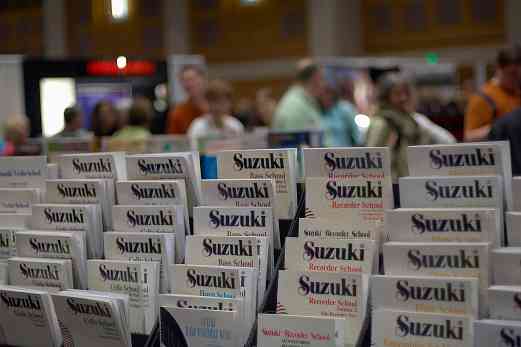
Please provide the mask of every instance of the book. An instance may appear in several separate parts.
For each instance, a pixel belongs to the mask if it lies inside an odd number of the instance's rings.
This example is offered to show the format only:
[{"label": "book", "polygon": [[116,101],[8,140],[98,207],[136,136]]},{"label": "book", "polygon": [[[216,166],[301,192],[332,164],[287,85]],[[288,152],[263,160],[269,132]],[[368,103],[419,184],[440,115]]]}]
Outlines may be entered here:
[{"label": "book", "polygon": [[484,175],[498,175],[502,177],[504,191],[503,195],[505,200],[507,210],[512,210],[513,206],[513,199],[511,186],[512,176],[512,170],[510,149],[510,145],[508,141],[499,141],[495,142],[484,142],[432,145],[410,146],[407,149],[407,154],[409,166],[409,174],[412,176],[461,176]]},{"label": "book", "polygon": [[506,247],[492,250],[492,259],[494,279],[494,283],[497,285],[521,285],[521,247]]},{"label": "book", "polygon": [[374,241],[362,240],[337,240],[333,239],[325,240],[309,240],[302,238],[287,237],[285,245],[286,249],[285,256],[285,266],[286,270],[296,271],[325,272],[355,273],[370,274],[374,272],[376,264],[375,259],[378,249]]},{"label": "book", "polygon": [[174,152],[172,153],[127,155],[126,160],[129,180],[134,180],[181,179],[185,181],[186,187],[188,205],[188,209],[191,217],[193,208],[199,205],[201,200],[201,188],[200,184],[201,176],[199,162],[199,156],[197,152]]},{"label": "book", "polygon": [[239,313],[242,309],[242,299],[238,298],[228,298],[192,295],[168,294],[161,294],[159,297],[159,307],[175,307],[189,309],[216,310],[214,311],[236,311]]},{"label": "book", "polygon": [[3,260],[16,256],[16,233],[22,229],[18,229],[11,228],[7,229],[0,229],[0,259]]},{"label": "book", "polygon": [[277,197],[274,208],[277,213],[278,218],[289,219],[293,218],[297,209],[297,189],[296,185],[297,169],[296,159],[297,153],[295,148],[290,149],[273,149],[239,150],[241,151],[228,150],[222,151],[217,153],[217,164],[218,168],[217,177],[221,179],[271,179],[274,181]]},{"label": "book", "polygon": [[14,346],[55,347],[60,347],[62,343],[62,337],[58,326],[58,322],[50,296],[46,291],[23,288],[19,288],[1,285],[0,290],[0,344]]},{"label": "book", "polygon": [[40,189],[36,188],[0,188],[0,213],[30,213],[31,211],[32,205],[40,202]]},{"label": "book", "polygon": [[316,316],[322,316],[340,318],[345,318],[345,346],[357,346],[365,322],[368,293],[368,275],[349,273],[335,273],[288,271],[279,271],[277,299],[277,313],[281,313],[293,315]]},{"label": "book", "polygon": [[402,311],[434,313],[443,314],[466,315],[478,318],[479,283],[477,278],[406,276],[375,275],[371,277],[371,305],[373,310],[388,309]]},{"label": "book", "polygon": [[485,317],[488,313],[488,300],[487,291],[491,281],[489,251],[490,243],[439,243],[389,242],[383,245],[384,265],[386,275],[400,276],[422,276],[445,277],[465,277],[478,278],[480,291],[479,301],[480,309],[480,317]]},{"label": "book", "polygon": [[490,302],[490,319],[507,320],[514,320],[521,321],[521,285],[512,286],[496,285],[490,287],[488,290]]},{"label": "book", "polygon": [[344,223],[339,223],[326,218],[299,218],[299,233],[298,237],[309,240],[377,240],[375,233],[375,229],[371,227],[367,227],[362,230],[361,225],[353,225],[352,221],[347,225]]},{"label": "book", "polygon": [[105,232],[104,236],[105,258],[112,260],[147,261],[160,262],[159,272],[160,282],[159,292],[166,293],[170,291],[168,273],[168,266],[175,263],[175,234],[163,233],[109,232]]},{"label": "book", "polygon": [[80,205],[62,204],[34,204],[32,210],[32,215],[29,223],[31,228],[35,230],[43,230],[74,231],[84,233],[87,245],[87,254],[89,258],[101,258],[103,255],[103,231],[100,207],[96,204],[84,204]]},{"label": "book", "polygon": [[56,179],[56,180],[46,180],[46,203],[91,204],[99,204],[101,211],[104,230],[112,230],[112,207],[115,203],[114,197],[113,182],[109,179]]},{"label": "book", "polygon": [[144,205],[115,205],[112,212],[113,218],[114,231],[121,232],[171,233],[175,235],[175,252],[176,262],[180,263],[184,260],[185,252],[185,241],[187,232],[184,215],[184,207],[179,205],[160,206]]},{"label": "book", "polygon": [[0,213],[0,224],[3,229],[26,229],[30,223],[31,213]]},{"label": "book", "polygon": [[498,210],[493,208],[402,208],[398,209],[385,211],[385,234],[390,241],[416,242],[489,242],[494,246],[500,246],[501,232],[502,228],[498,214]]},{"label": "book", "polygon": [[0,263],[0,285],[7,285],[9,284],[8,273],[8,263],[5,261],[1,262]]},{"label": "book", "polygon": [[521,212],[521,177],[513,177],[512,180],[512,191],[513,201],[512,210],[510,211]]},{"label": "book", "polygon": [[121,311],[118,299],[111,297],[109,293],[104,297],[87,293],[68,292],[56,293],[52,294],[52,298],[62,333],[64,342],[64,347],[90,347],[94,346],[115,347],[131,347],[131,339],[128,327],[125,326],[125,313]]},{"label": "book", "polygon": [[292,346],[299,347],[309,346],[318,347],[344,347],[344,327],[343,320],[340,319],[312,316],[280,315],[272,314],[258,314],[257,343],[257,347],[285,347],[290,342]]},{"label": "book", "polygon": [[51,291],[58,291],[71,288],[74,288],[72,266],[71,260],[67,259],[35,258],[13,257],[8,259],[8,272],[9,284],[17,286],[39,289],[45,289]]},{"label": "book", "polygon": [[473,317],[467,316],[413,312],[382,309],[374,312],[372,330],[372,337],[371,346],[377,347],[394,346],[432,346],[455,347],[474,347]]},{"label": "book", "polygon": [[386,201],[384,205],[394,207],[392,188],[392,181],[390,151],[389,147],[340,147],[336,148],[303,148],[304,174],[305,178],[320,177],[335,180],[359,178],[366,179],[379,179],[384,181],[384,188],[385,192],[384,197]]},{"label": "book", "polygon": [[521,247],[521,234],[519,231],[519,227],[521,224],[521,212],[505,212],[505,218],[506,230],[507,234],[508,246],[513,247]]},{"label": "book", "polygon": [[47,174],[48,172],[47,178],[50,179],[58,179],[59,177],[59,168],[57,164],[55,163],[48,163],[47,166]]},{"label": "book", "polygon": [[240,333],[238,317],[236,311],[222,311],[198,309],[192,309],[173,307],[160,307],[160,320],[161,346],[168,347],[176,347],[182,345],[186,346],[209,347],[240,347]]},{"label": "book", "polygon": [[188,237],[186,247],[187,249],[186,264],[218,266],[246,267],[255,269],[258,273],[257,286],[257,308],[261,305],[267,285],[268,249],[267,240],[265,237],[246,237],[207,235],[194,235]]},{"label": "book", "polygon": [[70,259],[71,261],[75,288],[87,289],[87,274],[86,263],[87,259],[85,235],[83,233],[64,231],[40,231],[28,230],[26,231],[18,231],[16,234],[16,252],[19,257],[38,258]]},{"label": "book", "polygon": [[88,260],[88,283],[89,289],[125,294],[129,296],[129,324],[131,333],[144,334],[150,334],[154,326],[155,321],[158,315],[157,306],[157,302],[159,286],[159,262],[153,262],[110,260]]},{"label": "book", "polygon": [[188,203],[186,189],[186,185],[184,180],[138,180],[131,181],[127,180],[123,181],[119,180],[116,184],[116,188],[118,204],[123,205],[177,205],[184,206],[185,225],[189,226],[189,220]]},{"label": "book", "polygon": [[84,153],[62,154],[57,157],[57,163],[60,169],[61,178],[66,179],[99,179],[101,178],[115,180],[126,179],[127,175],[125,161],[125,152],[100,152],[98,153]]},{"label": "book", "polygon": [[489,319],[485,320],[474,321],[474,342],[473,347],[489,347],[493,346],[502,347],[513,347],[518,346],[521,339],[521,321],[496,320]]},{"label": "book", "polygon": [[11,157],[0,157],[0,187],[7,188],[38,188],[44,191],[45,189],[45,181],[48,177],[47,162],[47,158],[44,156],[15,156]]}]

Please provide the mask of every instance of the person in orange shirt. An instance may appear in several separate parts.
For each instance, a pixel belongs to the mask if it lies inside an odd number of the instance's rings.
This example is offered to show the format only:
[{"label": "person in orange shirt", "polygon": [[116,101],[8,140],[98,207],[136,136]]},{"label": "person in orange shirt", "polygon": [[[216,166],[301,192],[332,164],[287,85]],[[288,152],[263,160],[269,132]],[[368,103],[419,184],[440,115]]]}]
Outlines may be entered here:
[{"label": "person in orange shirt", "polygon": [[521,46],[513,46],[513,47],[500,50],[497,57],[497,68],[494,77],[488,82],[474,95],[470,99],[465,113],[464,136],[465,141],[480,141],[486,139],[490,130],[491,126],[495,119],[511,112],[521,106]]},{"label": "person in orange shirt", "polygon": [[182,85],[188,96],[187,100],[175,106],[173,110],[169,112],[167,122],[166,133],[171,134],[185,134],[193,120],[207,113],[208,111],[208,104],[205,96],[206,86],[207,83],[205,73],[201,67],[194,65],[186,65],[180,70],[179,78]]}]

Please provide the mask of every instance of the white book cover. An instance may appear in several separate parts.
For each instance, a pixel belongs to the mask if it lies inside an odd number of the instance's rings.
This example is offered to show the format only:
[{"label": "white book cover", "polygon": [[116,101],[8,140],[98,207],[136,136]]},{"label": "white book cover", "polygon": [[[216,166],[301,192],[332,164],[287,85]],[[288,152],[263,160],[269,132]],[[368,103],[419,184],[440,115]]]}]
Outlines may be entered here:
[{"label": "white book cover", "polygon": [[502,227],[500,225],[500,220],[497,209],[491,208],[426,208],[422,209],[418,208],[402,208],[398,209],[385,211],[385,233],[388,240],[392,241],[415,242],[489,242],[494,246],[499,246]]},{"label": "white book cover", "polygon": [[31,213],[0,213],[0,226],[4,229],[27,229],[30,225]]},{"label": "white book cover", "polygon": [[112,260],[147,261],[154,261],[160,263],[159,275],[160,277],[160,293],[166,293],[170,291],[168,273],[168,266],[175,263],[175,235],[168,233],[146,233],[112,232],[105,232],[104,235],[105,258]]},{"label": "white book cover", "polygon": [[40,189],[36,188],[0,188],[0,213],[31,213],[32,205],[40,202]]},{"label": "white book cover", "polygon": [[173,307],[198,310],[199,309],[205,310],[226,311],[235,311],[240,312],[242,308],[242,299],[238,298],[227,298],[204,296],[172,294],[161,294],[159,297],[159,307]]},{"label": "white book cover", "polygon": [[32,215],[29,223],[31,228],[35,230],[48,230],[69,231],[84,232],[86,236],[88,258],[101,258],[103,255],[103,232],[101,212],[99,205],[93,204],[74,205],[68,204],[34,204],[32,210]]},{"label": "white book cover", "polygon": [[384,265],[386,275],[401,276],[422,276],[445,277],[470,277],[479,279],[480,295],[479,299],[480,311],[480,317],[488,315],[488,300],[487,291],[491,281],[491,265],[489,257],[490,249],[490,243],[418,243],[396,242],[389,242],[383,245]]},{"label": "white book cover", "polygon": [[103,220],[104,230],[112,230],[112,217],[111,215],[112,207],[115,203],[113,185],[112,181],[108,179],[58,179],[56,180],[46,180],[46,203],[53,203],[88,204],[96,204],[100,205]]},{"label": "white book cover", "polygon": [[132,180],[183,179],[186,183],[186,187],[188,204],[188,208],[191,216],[193,207],[199,205],[201,200],[201,192],[200,181],[201,179],[199,161],[199,157],[197,152],[178,152],[174,153],[152,154],[145,154],[127,155],[126,162],[128,173],[128,179]]},{"label": "white book cover", "polygon": [[59,174],[59,169],[58,164],[54,163],[48,163],[47,166],[48,175],[47,178],[50,179],[58,179],[60,175]]},{"label": "white book cover", "polygon": [[361,229],[361,225],[352,225],[352,221],[347,225],[344,223],[339,223],[326,218],[299,218],[299,238],[307,240],[377,240],[375,235],[374,228],[370,227],[363,230]]},{"label": "white book cover", "polygon": [[129,317],[130,330],[132,333],[145,334],[149,334],[152,330],[158,314],[157,308],[157,304],[159,285],[159,262],[124,261],[116,260],[88,260],[88,281],[89,289],[112,292],[129,295]]},{"label": "white book cover", "polygon": [[62,332],[64,343],[64,347],[90,347],[94,346],[115,347],[130,347],[130,337],[127,330],[123,325],[122,316],[118,309],[118,305],[109,297],[104,298],[85,295],[82,297],[78,294],[58,293],[51,295]]},{"label": "white book cover", "polygon": [[484,175],[501,175],[504,186],[504,196],[507,209],[512,210],[513,204],[511,184],[512,178],[512,169],[511,162],[510,145],[508,141],[500,141],[496,142],[484,142],[468,143],[433,145],[411,146],[407,147],[407,154],[409,166],[409,174],[412,176],[461,176]]},{"label": "white book cover", "polygon": [[257,347],[286,347],[290,342],[293,347],[306,347],[310,346],[317,347],[344,347],[344,327],[343,320],[340,319],[312,316],[280,315],[274,314],[258,314],[257,343]]},{"label": "white book cover", "polygon": [[184,206],[185,220],[185,225],[189,226],[189,220],[188,203],[186,189],[186,185],[184,180],[136,180],[132,181],[128,180],[122,181],[121,180],[116,183],[117,200],[119,205],[179,205]]},{"label": "white book cover", "polygon": [[477,278],[439,277],[404,276],[376,275],[371,277],[371,304],[372,310],[388,309],[392,310],[444,314],[466,315],[478,318],[479,283]]},{"label": "white book cover", "polygon": [[0,262],[0,285],[7,285],[9,284],[8,273],[8,263],[6,262]]},{"label": "white book cover", "polygon": [[175,234],[175,249],[176,263],[182,263],[185,253],[185,242],[187,230],[185,225],[184,206],[176,205],[162,206],[144,205],[140,206],[136,205],[115,205],[112,212],[113,218],[114,231],[121,232],[171,233]]},{"label": "white book cover", "polygon": [[297,176],[296,149],[265,149],[234,151],[230,150],[222,151],[217,153],[218,179],[270,179],[274,180],[277,197],[274,208],[277,212],[279,218],[292,219],[296,213],[298,201],[297,196],[296,178]]},{"label": "white book cover", "polygon": [[24,229],[0,229],[0,259],[7,259],[11,257],[16,256],[16,233]]},{"label": "white book cover", "polygon": [[208,235],[195,235],[187,237],[187,249],[186,264],[243,267],[253,268],[257,270],[259,275],[258,280],[257,299],[258,297],[257,305],[260,306],[264,297],[267,281],[267,277],[268,255],[267,242],[265,237],[244,237]]},{"label": "white book cover", "polygon": [[513,247],[521,247],[521,212],[506,212],[505,217],[507,236],[508,246]]},{"label": "white book cover", "polygon": [[371,274],[375,269],[375,258],[378,253],[378,249],[376,245],[375,241],[361,240],[337,240],[333,239],[325,240],[306,240],[302,238],[287,237],[285,245],[286,249],[285,254],[285,269],[293,271],[326,272],[354,273]]},{"label": "white book cover", "polygon": [[15,156],[11,157],[0,157],[0,187],[9,188],[38,188],[44,191],[45,187],[45,181],[48,177],[47,162],[47,158],[44,156],[26,156],[20,157]]},{"label": "white book cover", "polygon": [[521,321],[521,285],[513,286],[508,286],[496,285],[490,287],[488,291],[490,302],[490,318],[501,320],[514,320]]},{"label": "white book cover", "polygon": [[521,337],[521,321],[495,320],[489,319],[487,320],[474,321],[474,342],[473,347],[516,347],[520,345]]},{"label": "white book cover", "polygon": [[48,293],[42,290],[35,290],[24,288],[18,288],[7,286],[0,286],[0,341],[1,345],[20,346],[49,347],[60,347],[62,343],[62,338],[59,329],[57,319],[51,299]]},{"label": "white book cover", "polygon": [[9,284],[17,286],[39,289],[46,289],[50,291],[57,291],[74,288],[72,266],[71,260],[67,259],[35,258],[13,257],[8,260],[8,272]]},{"label": "white book cover", "polygon": [[398,346],[415,346],[474,347],[473,318],[469,316],[423,313],[383,309],[374,312],[372,327],[372,339],[371,346],[377,347]]},{"label": "white book cover", "polygon": [[240,329],[240,324],[237,311],[221,311],[172,307],[160,307],[160,314],[161,346],[166,347],[175,347],[181,345],[187,346],[208,347],[242,347],[240,335],[242,333]]},{"label": "white book cover", "polygon": [[57,160],[60,170],[61,178],[65,179],[92,178],[103,178],[115,180],[126,179],[125,152],[101,152],[99,153],[87,153],[65,154],[59,155]]},{"label": "white book cover", "polygon": [[513,202],[512,211],[521,212],[521,177],[513,177],[512,180],[512,188]]},{"label": "white book cover", "polygon": [[521,285],[521,247],[506,247],[492,250],[492,272],[494,275],[494,284],[499,285]]},{"label": "white book cover", "polygon": [[85,237],[83,233],[71,232],[64,231],[60,232],[54,231],[20,231],[16,233],[16,252],[19,257],[69,259],[71,260],[74,280],[75,288],[87,289],[87,273],[86,264],[87,258]]},{"label": "white book cover", "polygon": [[294,315],[335,317],[340,318],[345,318],[345,346],[357,346],[366,316],[365,312],[368,295],[367,276],[361,274],[345,273],[294,272],[290,271],[279,271],[277,302],[277,313]]}]

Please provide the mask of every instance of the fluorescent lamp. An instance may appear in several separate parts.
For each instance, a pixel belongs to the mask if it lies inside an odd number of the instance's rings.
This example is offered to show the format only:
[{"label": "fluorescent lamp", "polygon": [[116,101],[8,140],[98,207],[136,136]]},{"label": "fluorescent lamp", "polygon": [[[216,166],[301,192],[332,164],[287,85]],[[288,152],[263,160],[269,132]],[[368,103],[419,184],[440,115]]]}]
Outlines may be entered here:
[{"label": "fluorescent lamp", "polygon": [[122,20],[128,18],[128,0],[111,0],[111,15],[114,20]]}]

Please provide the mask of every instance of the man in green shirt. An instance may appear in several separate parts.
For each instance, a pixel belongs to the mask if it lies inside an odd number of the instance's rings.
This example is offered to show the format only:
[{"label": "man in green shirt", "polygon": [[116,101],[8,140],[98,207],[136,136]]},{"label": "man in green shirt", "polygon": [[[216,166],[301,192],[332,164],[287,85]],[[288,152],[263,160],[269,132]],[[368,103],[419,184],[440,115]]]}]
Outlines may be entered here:
[{"label": "man in green shirt", "polygon": [[279,103],[277,107],[272,125],[272,129],[285,131],[290,130],[296,130],[321,129],[321,112],[317,99],[323,91],[325,83],[322,69],[316,64],[309,60],[302,60],[297,67],[297,75],[296,82],[285,94]]}]

